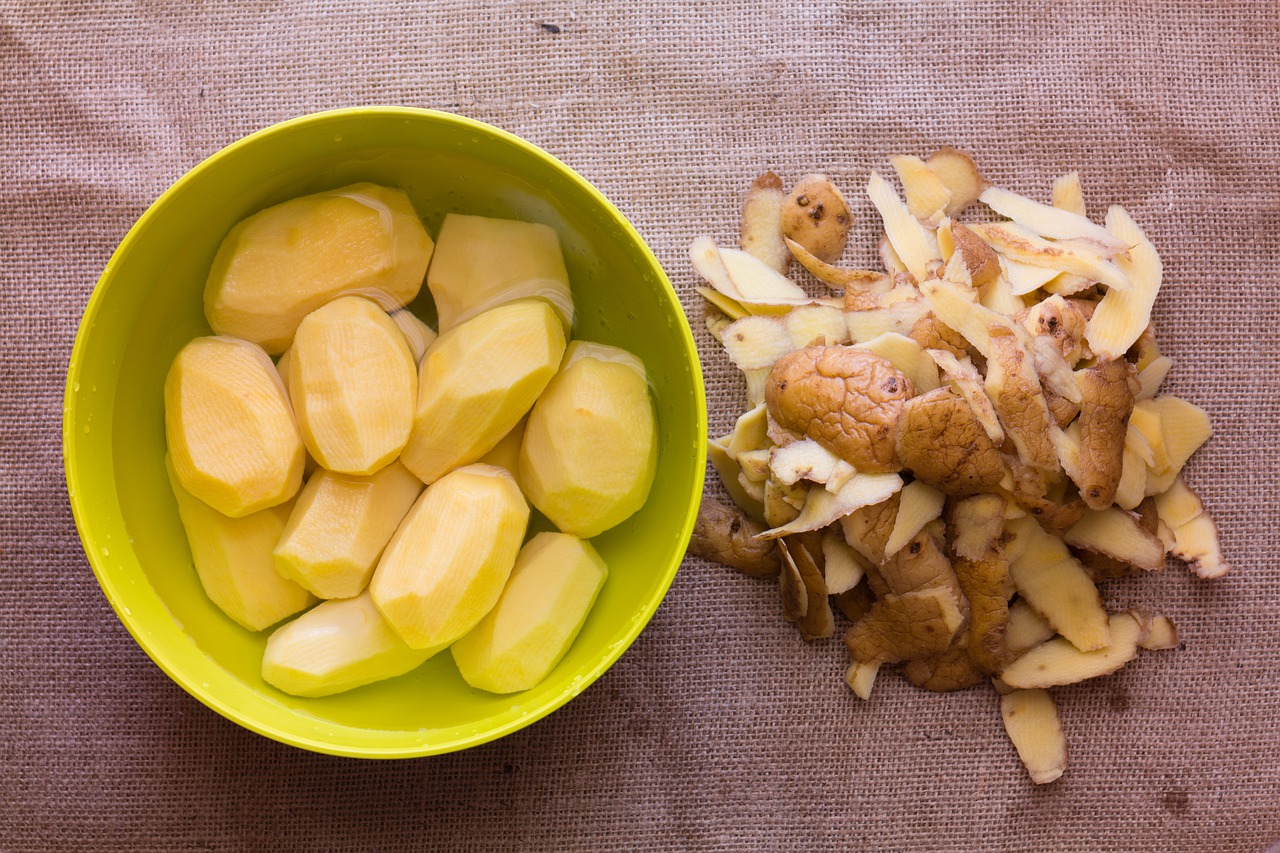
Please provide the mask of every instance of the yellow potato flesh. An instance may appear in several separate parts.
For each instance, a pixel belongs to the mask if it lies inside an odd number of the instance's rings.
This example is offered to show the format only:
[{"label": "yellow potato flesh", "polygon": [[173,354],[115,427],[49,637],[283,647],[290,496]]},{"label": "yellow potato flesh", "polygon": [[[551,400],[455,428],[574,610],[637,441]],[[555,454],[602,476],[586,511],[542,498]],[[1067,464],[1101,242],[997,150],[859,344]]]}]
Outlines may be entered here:
[{"label": "yellow potato flesh", "polygon": [[296,493],[302,481],[305,452],[287,397],[271,362],[261,348],[246,342],[222,337],[203,337],[192,340],[178,353],[167,375],[164,392],[166,439],[177,479],[188,492],[225,515],[239,518],[286,501]]},{"label": "yellow potato flesh", "polygon": [[399,527],[378,564],[370,586],[371,597],[394,630],[413,648],[440,650],[471,630],[497,601],[513,567],[528,521],[529,509],[512,476],[503,469],[484,465],[470,465],[453,471],[426,489]]},{"label": "yellow potato flesh", "polygon": [[529,689],[544,679],[566,653],[579,632],[607,576],[607,566],[589,543],[568,534],[544,532],[537,535],[522,549],[498,603],[472,631],[454,643],[450,650],[463,678],[470,686],[496,693],[511,693]]},{"label": "yellow potato flesh", "polygon": [[312,476],[300,493],[274,551],[276,569],[283,576],[292,579],[321,598],[350,598],[362,592],[368,584],[378,559],[400,523],[422,491],[422,483],[399,463],[393,463],[371,476],[345,475],[322,470]]},{"label": "yellow potato flesh", "polygon": [[417,363],[399,326],[373,302],[359,297],[342,297],[309,314],[300,324],[293,344],[288,352],[289,394],[305,446],[321,467],[332,471],[360,475],[372,474],[396,458],[408,440],[417,396]]},{"label": "yellow potato flesh", "polygon": [[442,334],[428,350],[421,364],[417,407],[410,438],[401,455],[402,462],[425,483],[432,483],[450,470],[477,461],[487,453],[523,418],[555,373],[565,349],[564,331],[552,307],[543,300],[530,299],[504,304]]},{"label": "yellow potato flesh", "polygon": [[284,202],[253,215],[233,227],[217,251],[206,285],[204,303],[206,316],[215,332],[251,340],[275,355],[287,349],[303,317],[340,295],[365,294],[387,310],[404,306],[419,293],[434,247],[405,192],[368,183],[361,183]]},{"label": "yellow potato flesh", "polygon": [[231,518],[216,511],[186,491],[178,480],[171,459],[166,456],[166,464],[182,523],[188,539],[196,572],[207,595],[227,616],[250,631],[259,631],[312,605],[317,600],[307,590],[276,572],[272,551],[289,517],[291,504],[269,508],[240,518]]},{"label": "yellow potato flesh", "polygon": [[566,365],[551,381],[530,414],[520,455],[520,482],[531,502],[562,531],[588,539],[624,521],[643,505],[651,488],[656,462],[656,426],[644,373],[634,368],[635,357],[618,350],[630,360],[603,360],[596,353],[575,359],[573,350],[565,358]]},{"label": "yellow potato flesh", "polygon": [[518,423],[478,462],[503,468],[513,475],[519,486],[519,456],[527,421],[523,419]]},{"label": "yellow potato flesh", "polygon": [[567,331],[573,322],[574,310],[565,265],[556,231],[542,224],[449,213],[443,222],[427,278],[427,284],[437,307],[440,333],[444,332],[502,303],[525,297],[538,297],[548,300],[555,308]]},{"label": "yellow potato flesh", "polygon": [[268,683],[287,693],[307,697],[326,696],[409,672],[431,656],[429,651],[412,649],[392,630],[366,593],[354,598],[328,601],[275,631],[268,639],[262,665],[262,677]]}]

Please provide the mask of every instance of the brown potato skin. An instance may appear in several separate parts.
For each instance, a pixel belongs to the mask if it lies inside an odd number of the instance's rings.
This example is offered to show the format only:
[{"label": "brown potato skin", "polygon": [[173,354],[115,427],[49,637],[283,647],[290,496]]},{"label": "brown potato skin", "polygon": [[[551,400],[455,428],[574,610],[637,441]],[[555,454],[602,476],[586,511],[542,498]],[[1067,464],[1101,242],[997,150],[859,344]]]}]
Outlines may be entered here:
[{"label": "brown potato skin", "polygon": [[924,349],[937,349],[949,351],[958,358],[971,357],[977,353],[971,353],[967,342],[963,336],[941,322],[932,311],[917,320],[907,335],[914,340]]},{"label": "brown potato skin", "polygon": [[968,495],[990,490],[1001,482],[1004,470],[1000,454],[967,402],[952,388],[944,386],[911,400],[903,406],[897,448],[899,461],[919,479],[949,495]]},{"label": "brown potato skin", "polygon": [[735,569],[752,577],[774,577],[780,571],[780,562],[775,543],[771,540],[758,540],[753,537],[765,530],[764,525],[743,513],[737,506],[704,496],[698,514],[688,549],[689,553]]},{"label": "brown potato skin", "polygon": [[951,229],[956,252],[960,254],[970,274],[973,287],[981,287],[993,281],[1002,272],[996,252],[981,238],[970,229],[962,225],[957,224]]},{"label": "brown potato skin", "polygon": [[842,194],[824,175],[812,174],[801,177],[782,205],[781,226],[783,235],[799,244],[820,260],[830,263],[838,259],[843,252],[852,223],[852,214]]},{"label": "brown potato skin", "polygon": [[1137,389],[1136,366],[1124,359],[1111,359],[1081,372],[1079,380],[1082,397],[1080,418],[1081,434],[1080,469],[1083,482],[1079,483],[1081,497],[1090,508],[1100,510],[1109,507],[1114,501],[1122,471],[1125,436]]},{"label": "brown potato skin", "polygon": [[972,687],[988,679],[988,675],[972,658],[967,647],[954,646],[939,655],[912,660],[905,663],[901,671],[904,677],[913,685],[936,692],[949,692]]},{"label": "brown potato skin", "polygon": [[766,386],[765,400],[769,415],[784,429],[812,439],[862,472],[880,473],[901,470],[894,445],[902,405],[916,393],[911,381],[882,356],[854,347],[814,345],[786,355],[775,364]]}]

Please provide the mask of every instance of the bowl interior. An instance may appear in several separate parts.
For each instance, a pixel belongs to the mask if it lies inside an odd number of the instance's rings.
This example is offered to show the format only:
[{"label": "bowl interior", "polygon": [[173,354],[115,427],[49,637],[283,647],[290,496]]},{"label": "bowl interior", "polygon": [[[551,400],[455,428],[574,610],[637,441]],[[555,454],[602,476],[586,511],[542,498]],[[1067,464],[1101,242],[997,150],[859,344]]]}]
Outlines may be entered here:
[{"label": "bowl interior", "polygon": [[[550,157],[514,137],[459,117],[416,110],[371,109],[319,114],[272,127],[220,152],[174,185],[133,228],[108,265],[86,311],[69,370],[64,428],[68,488],[84,545],[107,597],[146,652],[188,691],[217,711],[254,730],[301,747],[340,754],[392,757],[443,752],[485,742],[528,724],[572,698],[616,660],[653,615],[679,565],[699,500],[704,467],[705,402],[692,337],[670,284],[637,234],[595,190]],[[447,211],[536,220],[553,226],[560,234],[578,312],[573,337],[615,344],[641,355],[648,367],[659,424],[660,458],[651,497],[639,514],[593,541],[611,569],[609,579],[572,650],[546,680],[530,691],[503,697],[472,689],[463,682],[446,651],[407,676],[327,698],[306,700],[281,693],[260,680],[259,664],[268,631],[253,636],[233,623],[206,598],[197,580],[163,467],[163,381],[172,356],[191,337],[209,333],[200,302],[205,276],[220,240],[236,221],[272,203],[357,181],[374,181],[407,190],[433,237]],[[429,322],[435,316],[425,287],[414,307]]]}]

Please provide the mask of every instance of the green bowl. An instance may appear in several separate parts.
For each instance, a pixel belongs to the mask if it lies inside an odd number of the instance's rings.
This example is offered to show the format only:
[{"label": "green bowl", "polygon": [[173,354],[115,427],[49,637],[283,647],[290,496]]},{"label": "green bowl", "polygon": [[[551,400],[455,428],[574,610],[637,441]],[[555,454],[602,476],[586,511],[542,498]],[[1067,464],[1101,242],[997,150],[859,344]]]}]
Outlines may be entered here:
[{"label": "green bowl", "polygon": [[[184,689],[220,714],[267,737],[310,750],[359,757],[411,757],[459,750],[496,739],[536,721],[575,697],[616,661],[650,620],[678,571],[700,499],[705,461],[706,404],[696,350],[682,307],[655,257],[625,218],[586,180],[537,147],[492,126],[450,114],[407,108],[360,108],[309,115],[265,129],[224,148],[177,181],[134,225],[113,255],[88,303],[71,357],[65,390],[63,444],[68,494],[86,553],[106,597],[143,650]],[[185,341],[210,332],[201,308],[204,280],[218,245],[232,225],[253,212],[290,198],[367,179],[407,190],[433,236],[448,211],[540,221],[556,228],[562,241],[578,314],[573,336],[621,346],[640,355],[648,367],[659,423],[660,457],[650,499],[637,515],[592,541],[610,566],[610,576],[578,639],[558,667],[535,689],[504,696],[473,690],[461,679],[449,654],[440,654],[406,676],[319,700],[289,696],[262,682],[258,668],[268,632],[249,634],[210,603],[197,580],[165,472],[162,385],[169,363]],[[419,312],[431,315],[430,299],[424,286]]]}]

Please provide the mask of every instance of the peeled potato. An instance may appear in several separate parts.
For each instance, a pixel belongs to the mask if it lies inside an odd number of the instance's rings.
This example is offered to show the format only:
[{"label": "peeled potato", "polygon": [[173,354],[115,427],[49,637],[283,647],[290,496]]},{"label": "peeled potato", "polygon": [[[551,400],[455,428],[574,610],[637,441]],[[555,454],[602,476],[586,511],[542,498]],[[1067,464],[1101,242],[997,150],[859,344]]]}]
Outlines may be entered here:
[{"label": "peeled potato", "polygon": [[275,355],[288,348],[299,323],[308,314],[340,295],[367,295],[388,311],[408,303],[419,293],[434,247],[405,192],[368,183],[360,183],[287,201],[250,216],[233,227],[219,247],[206,283],[204,306],[207,319],[216,333],[237,336],[259,344]]},{"label": "peeled potato", "polygon": [[509,472],[488,465],[469,465],[451,472],[427,488],[400,525],[379,563],[370,586],[371,597],[394,630],[412,648],[440,650],[471,630],[496,603],[513,567],[528,522],[529,508]]},{"label": "peeled potato", "polygon": [[520,455],[520,480],[531,502],[562,531],[587,539],[624,521],[644,504],[654,477],[656,457],[656,426],[643,365],[637,357],[619,348],[577,341],[569,345],[562,368],[531,410]]},{"label": "peeled potato", "polygon": [[261,348],[244,341],[219,337],[197,337],[180,350],[168,372],[164,391],[166,438],[176,476],[186,491],[225,515],[238,518],[284,502],[299,490],[306,454],[287,398],[271,362]]},{"label": "peeled potato", "polygon": [[309,314],[299,325],[294,342],[288,353],[289,393],[303,439],[310,453],[324,469],[358,475],[372,474],[396,458],[409,438],[417,394],[417,364],[401,329],[377,304],[360,297],[342,297]]},{"label": "peeled potato", "polygon": [[300,493],[274,551],[276,569],[282,576],[290,578],[323,599],[347,598],[357,595],[367,587],[378,559],[400,523],[422,491],[422,483],[399,463],[392,463],[371,476],[346,475],[322,470],[312,476]]},{"label": "peeled potato", "polygon": [[231,518],[218,512],[189,493],[179,482],[170,457],[166,456],[166,466],[198,577],[207,595],[226,615],[250,631],[259,631],[311,605],[317,600],[307,590],[276,573],[272,551],[290,514],[290,503],[269,508],[238,518]]},{"label": "peeled potato", "polygon": [[406,673],[420,665],[432,655],[430,651],[412,649],[392,630],[366,593],[354,598],[328,601],[275,631],[268,640],[262,663],[262,677],[268,683],[290,694],[307,697],[327,696]]},{"label": "peeled potato", "polygon": [[528,411],[557,370],[565,347],[563,328],[550,304],[540,299],[523,299],[496,307],[442,334],[422,360],[417,404],[412,433],[400,459],[422,481],[430,484],[452,469],[479,460],[499,442]]},{"label": "peeled potato", "polygon": [[511,693],[531,688],[544,679],[566,653],[579,632],[607,576],[607,566],[590,544],[569,534],[545,532],[534,537],[522,548],[499,602],[472,631],[454,643],[450,650],[463,678],[473,687],[496,693]]},{"label": "peeled potato", "polygon": [[500,304],[524,297],[540,297],[548,300],[555,308],[567,331],[575,313],[557,232],[543,224],[449,213],[442,225],[426,282],[437,307],[440,333],[444,332]]}]

